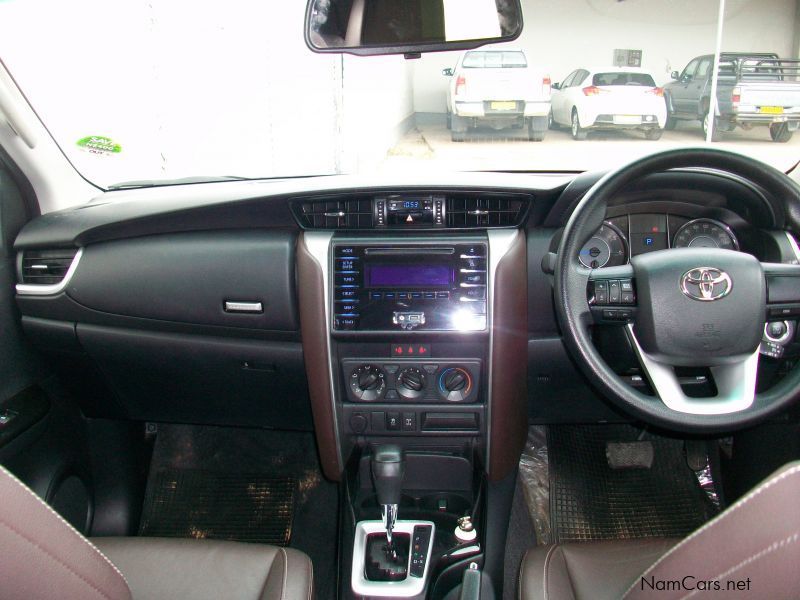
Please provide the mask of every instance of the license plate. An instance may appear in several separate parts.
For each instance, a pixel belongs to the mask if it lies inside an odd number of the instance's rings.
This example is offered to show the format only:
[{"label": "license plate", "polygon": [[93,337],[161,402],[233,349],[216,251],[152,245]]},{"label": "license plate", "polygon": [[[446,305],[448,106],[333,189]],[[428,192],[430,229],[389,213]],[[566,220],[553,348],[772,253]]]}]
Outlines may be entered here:
[{"label": "license plate", "polygon": [[761,106],[759,110],[761,113],[768,114],[783,114],[785,108],[777,106]]},{"label": "license plate", "polygon": [[500,110],[502,111],[515,110],[517,105],[516,101],[492,101],[490,104],[490,108],[493,110]]},{"label": "license plate", "polygon": [[613,123],[621,125],[631,125],[640,124],[642,121],[641,116],[637,115],[615,115],[613,118]]}]

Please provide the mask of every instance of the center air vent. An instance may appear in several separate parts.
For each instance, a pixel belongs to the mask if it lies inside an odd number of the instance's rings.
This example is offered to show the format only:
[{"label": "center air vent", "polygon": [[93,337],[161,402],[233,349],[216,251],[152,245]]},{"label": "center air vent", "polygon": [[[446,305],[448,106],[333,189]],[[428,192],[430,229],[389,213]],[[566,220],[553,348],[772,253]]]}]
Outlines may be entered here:
[{"label": "center air vent", "polygon": [[519,197],[491,196],[468,196],[452,195],[447,198],[446,214],[448,227],[457,228],[507,227],[519,225],[525,215],[528,203],[525,199]]},{"label": "center air vent", "polygon": [[37,250],[27,250],[23,252],[21,268],[21,282],[25,284],[44,285],[55,285],[61,283],[70,267],[77,252],[75,248],[67,249]]},{"label": "center air vent", "polygon": [[328,229],[343,228],[371,228],[373,224],[373,212],[372,199],[356,199],[354,200],[316,200],[302,201],[299,205],[298,216],[303,226],[310,228],[324,228]]}]

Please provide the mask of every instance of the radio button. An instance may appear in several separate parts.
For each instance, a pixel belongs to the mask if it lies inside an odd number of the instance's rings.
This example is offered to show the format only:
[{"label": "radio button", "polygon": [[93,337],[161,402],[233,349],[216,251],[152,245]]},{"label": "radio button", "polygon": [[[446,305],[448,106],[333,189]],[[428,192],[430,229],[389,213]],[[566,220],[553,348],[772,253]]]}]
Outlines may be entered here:
[{"label": "radio button", "polygon": [[396,293],[392,292],[385,292],[384,295],[384,299],[389,300],[394,300],[396,297]]},{"label": "radio button", "polygon": [[337,273],[335,279],[335,283],[337,286],[346,285],[357,285],[359,282],[359,276],[358,272],[350,272],[346,273]]},{"label": "radio button", "polygon": [[336,271],[353,271],[358,269],[357,263],[357,257],[340,258],[336,257],[335,262]]},{"label": "radio button", "polygon": [[355,255],[356,251],[355,247],[344,247],[340,246],[336,248],[336,254],[337,258],[342,257],[351,257]]},{"label": "radio button", "polygon": [[423,295],[422,294],[421,292],[412,292],[410,295],[412,299],[421,299]]},{"label": "radio button", "polygon": [[337,315],[334,319],[334,325],[335,329],[344,330],[352,330],[356,328],[359,322],[358,316],[341,316]]},{"label": "radio button", "polygon": [[383,293],[381,292],[371,292],[370,295],[370,299],[373,300],[382,300],[383,298]]},{"label": "radio button", "polygon": [[353,300],[357,298],[358,294],[358,288],[340,288],[336,290],[336,300]]},{"label": "radio button", "polygon": [[486,290],[485,286],[479,286],[465,289],[461,291],[461,300],[485,300]]},{"label": "radio button", "polygon": [[400,300],[410,299],[409,298],[409,293],[405,292],[398,292],[397,294],[397,298]]},{"label": "radio button", "polygon": [[485,258],[477,258],[465,257],[467,258],[462,258],[461,263],[463,268],[479,270],[486,270],[486,262]]},{"label": "radio button", "polygon": [[436,294],[436,298],[439,299],[449,299],[449,292],[437,292]]},{"label": "radio button", "polygon": [[465,246],[461,246],[459,249],[462,258],[467,257],[484,257],[486,254],[486,247],[480,244],[475,245]]},{"label": "radio button", "polygon": [[476,273],[465,273],[461,272],[459,277],[461,283],[473,284],[477,284],[486,285],[486,274],[482,272]]},{"label": "radio button", "polygon": [[340,314],[346,314],[353,313],[359,310],[358,304],[354,303],[340,303],[338,300],[336,309],[342,313]]},{"label": "radio button", "polygon": [[424,298],[427,299],[435,299],[436,297],[436,293],[434,292],[425,292],[424,294]]}]

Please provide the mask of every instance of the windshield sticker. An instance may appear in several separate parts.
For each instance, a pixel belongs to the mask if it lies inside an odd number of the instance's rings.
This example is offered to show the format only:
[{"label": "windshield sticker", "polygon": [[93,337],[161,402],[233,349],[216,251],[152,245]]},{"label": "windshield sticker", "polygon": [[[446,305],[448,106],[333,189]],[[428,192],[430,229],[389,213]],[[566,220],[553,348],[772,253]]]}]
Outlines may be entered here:
[{"label": "windshield sticker", "polygon": [[77,146],[93,154],[108,155],[118,154],[122,150],[121,145],[115,142],[110,138],[102,136],[87,136],[75,142]]}]

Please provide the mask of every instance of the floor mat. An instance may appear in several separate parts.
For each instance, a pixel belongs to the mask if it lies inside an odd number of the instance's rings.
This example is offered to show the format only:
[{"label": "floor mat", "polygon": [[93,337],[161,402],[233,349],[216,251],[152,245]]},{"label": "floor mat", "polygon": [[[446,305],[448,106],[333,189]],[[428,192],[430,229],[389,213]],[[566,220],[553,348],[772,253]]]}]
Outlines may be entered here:
[{"label": "floor mat", "polygon": [[232,540],[287,546],[290,540],[297,482],[291,477],[274,478],[256,474],[223,474],[197,470],[168,469],[157,472],[148,487],[139,535],[163,537],[187,537]]},{"label": "floor mat", "polygon": [[654,460],[651,469],[610,469],[606,456],[606,442],[636,442],[642,431],[627,425],[599,425],[595,426],[555,426],[548,429],[548,451],[550,495],[550,521],[552,540],[558,542],[655,537],[684,537],[716,514],[716,509],[700,487],[693,472],[686,463],[682,441],[646,433],[641,439],[650,441],[654,448]]},{"label": "floor mat", "polygon": [[279,431],[251,428],[197,426],[158,424],[151,461],[140,529],[142,535],[164,535],[194,537],[220,537],[242,541],[286,544],[307,554],[314,565],[315,597],[324,600],[336,597],[337,567],[338,485],[323,479],[313,433]]}]

